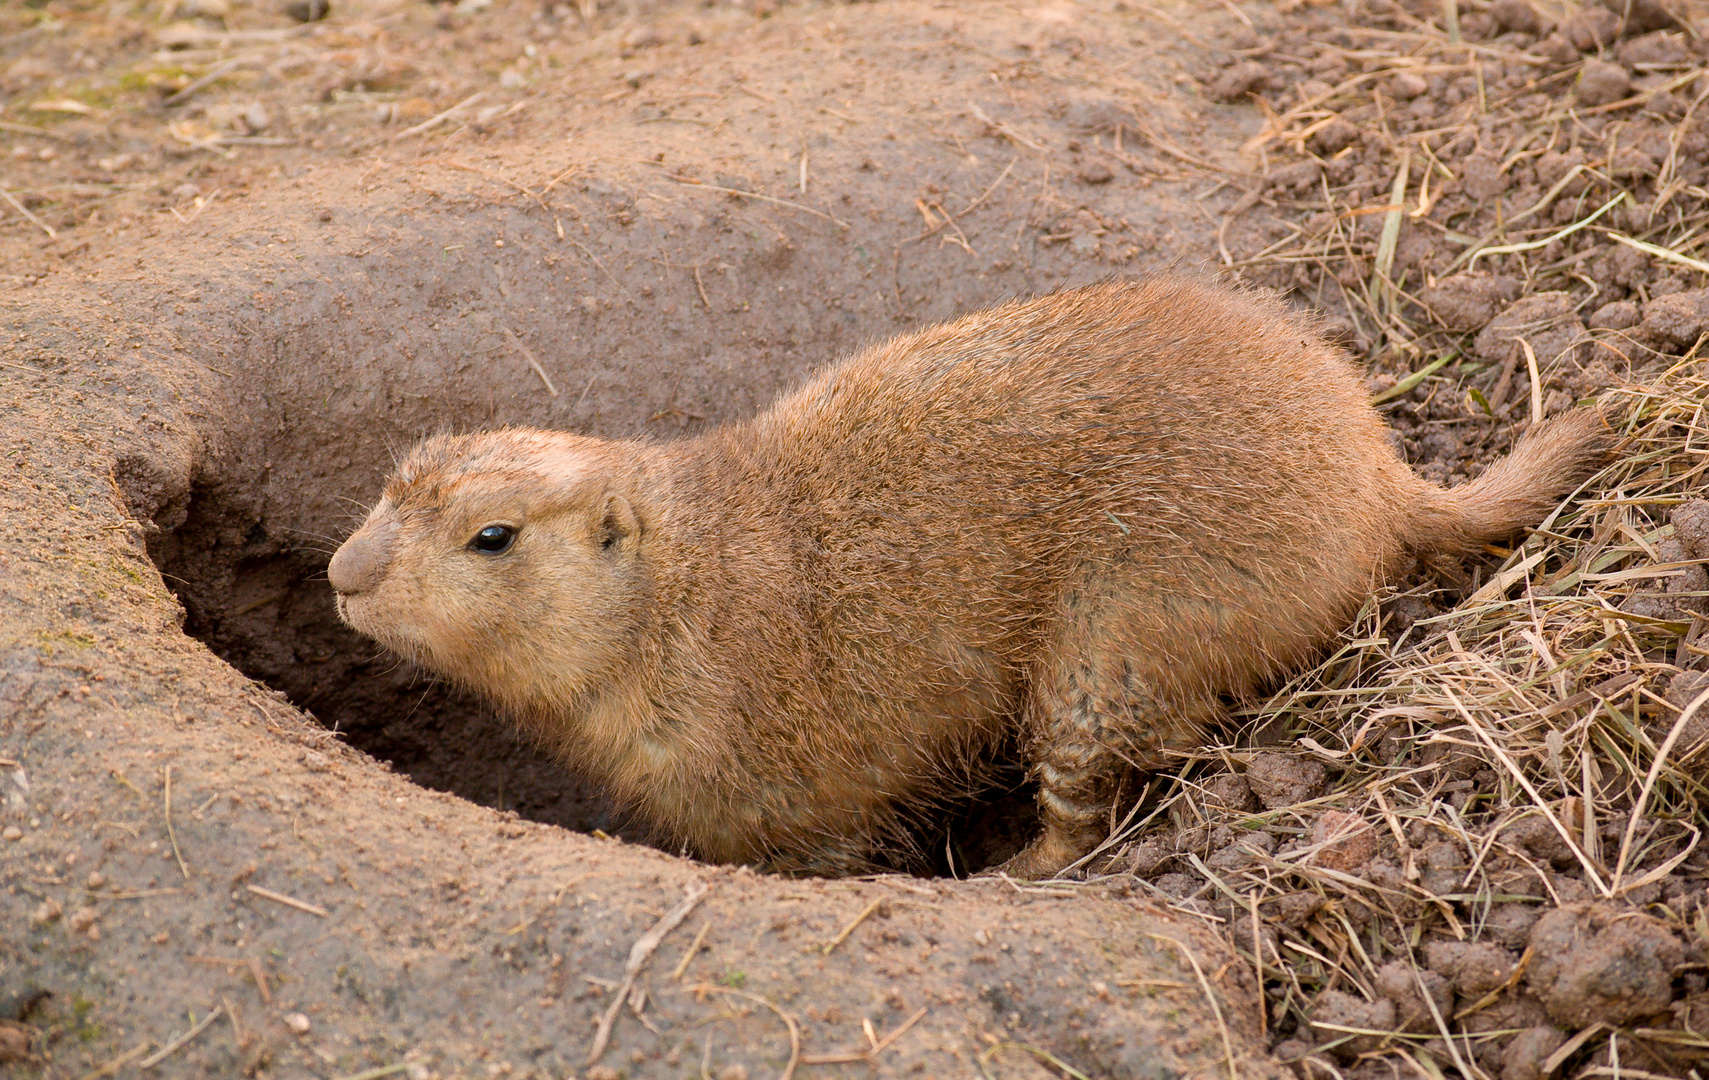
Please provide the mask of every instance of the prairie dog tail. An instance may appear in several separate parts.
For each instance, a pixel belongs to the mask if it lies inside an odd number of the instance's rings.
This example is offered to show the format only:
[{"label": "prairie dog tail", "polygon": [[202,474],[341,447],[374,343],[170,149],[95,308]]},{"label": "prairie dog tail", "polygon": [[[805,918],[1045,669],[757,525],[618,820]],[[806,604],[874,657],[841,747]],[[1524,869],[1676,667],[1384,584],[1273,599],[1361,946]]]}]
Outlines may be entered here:
[{"label": "prairie dog tail", "polygon": [[1475,480],[1452,489],[1431,488],[1425,510],[1417,515],[1411,546],[1420,557],[1463,554],[1487,543],[1509,539],[1524,529],[1539,523],[1558,501],[1607,462],[1616,441],[1616,435],[1599,407],[1582,407],[1544,422],[1523,436],[1507,457],[1494,463]]}]

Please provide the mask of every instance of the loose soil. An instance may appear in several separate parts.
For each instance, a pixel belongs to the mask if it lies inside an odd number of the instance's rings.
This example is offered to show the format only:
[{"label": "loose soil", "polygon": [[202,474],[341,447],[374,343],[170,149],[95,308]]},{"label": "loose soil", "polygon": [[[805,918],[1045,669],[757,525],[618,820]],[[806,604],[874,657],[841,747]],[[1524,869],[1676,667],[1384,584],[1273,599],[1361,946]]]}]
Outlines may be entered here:
[{"label": "loose soil", "polygon": [[[465,1076],[1096,1075],[1372,1076],[1690,1075],[1705,1049],[1706,858],[1699,847],[1709,504],[1699,501],[1708,292],[1697,254],[1709,210],[1702,10],[1651,3],[1244,5],[639,5],[402,2],[274,3],[32,3],[0,12],[0,318],[6,428],[0,520],[0,1061],[28,1076],[129,1075],[194,1029],[153,1074]],[[1222,269],[1316,308],[1371,368],[1371,388],[1414,466],[1446,484],[1476,476],[1533,419],[1610,392],[1630,437],[1622,459],[1523,545],[1429,573],[1365,611],[1337,648],[1151,787],[1095,861],[1049,887],[947,877],[996,861],[1026,838],[1027,791],[999,791],[936,825],[944,877],[792,882],[694,864],[636,843],[647,835],[469,701],[382,656],[336,623],[323,568],[400,448],[426,432],[516,423],[660,439],[752,412],[806,371],[857,344],[1006,298],[1172,264]],[[629,948],[699,881],[713,887],[618,1000]],[[614,1045],[587,1063],[597,1017],[617,1007]]]}]

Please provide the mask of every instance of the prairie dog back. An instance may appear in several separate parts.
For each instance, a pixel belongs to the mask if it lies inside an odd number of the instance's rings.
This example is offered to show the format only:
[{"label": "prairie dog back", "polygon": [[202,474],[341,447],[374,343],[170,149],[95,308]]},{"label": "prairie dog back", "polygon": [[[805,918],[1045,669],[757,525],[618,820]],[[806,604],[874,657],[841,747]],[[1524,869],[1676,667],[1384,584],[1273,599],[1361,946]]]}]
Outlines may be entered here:
[{"label": "prairie dog back", "polygon": [[913,810],[938,798],[994,746],[1020,745],[1040,785],[1041,835],[1006,867],[1021,876],[1051,875],[1092,848],[1131,774],[1197,742],[1223,696],[1244,696],[1314,654],[1376,587],[1405,573],[1419,556],[1453,553],[1519,532],[1592,471],[1608,450],[1607,426],[1589,409],[1547,423],[1477,481],[1448,492],[1422,481],[1397,457],[1350,361],[1275,301],[1191,280],[1104,284],[1003,305],[869,348],[831,366],[754,419],[667,444],[640,444],[521,429],[427,440],[403,462],[368,519],[328,568],[343,617],[355,628],[501,703],[522,725],[704,857],[814,873],[862,870]]}]

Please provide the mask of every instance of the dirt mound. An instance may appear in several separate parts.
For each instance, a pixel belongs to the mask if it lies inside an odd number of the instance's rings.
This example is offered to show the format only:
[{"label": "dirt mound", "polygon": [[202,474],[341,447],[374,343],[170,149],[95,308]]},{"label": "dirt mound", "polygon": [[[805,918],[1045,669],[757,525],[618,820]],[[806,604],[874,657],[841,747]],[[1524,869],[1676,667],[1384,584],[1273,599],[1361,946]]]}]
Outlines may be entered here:
[{"label": "dirt mound", "polygon": [[[333,55],[330,65],[380,64],[409,86],[425,79],[450,38],[489,55],[503,39],[538,42],[524,82],[506,89],[520,109],[418,132],[335,108],[314,141],[345,145],[358,161],[305,154],[266,198],[245,159],[193,161],[199,195],[144,225],[122,217],[78,264],[116,305],[156,311],[174,349],[197,341],[203,366],[181,374],[222,402],[210,419],[183,416],[210,450],[191,464],[139,449],[117,465],[138,517],[161,525],[148,548],[186,610],[185,629],[367,751],[429,785],[556,824],[624,833],[619,816],[521,745],[479,706],[398,666],[338,624],[320,580],[327,555],[374,492],[394,451],[430,430],[523,423],[618,435],[678,433],[753,411],[807,369],[866,339],[989,303],[1207,249],[1209,223],[1179,189],[1154,186],[1179,164],[1137,133],[1174,148],[1183,114],[1161,74],[1125,75],[1137,26],[1044,13],[1001,19],[893,19],[886,45],[931,57],[944,73],[918,101],[887,92],[881,52],[833,18],[763,19],[741,12],[659,12],[648,23],[537,19],[520,10],[440,24],[418,9],[423,40],[393,41],[382,60]],[[357,20],[316,30],[328,48],[372,42],[380,26]],[[952,109],[950,127],[912,135],[914,107]],[[70,120],[60,127],[97,170],[102,141]],[[1087,183],[1061,162],[1113,164],[1125,179]],[[168,115],[225,115],[209,87]],[[1009,57],[1003,101],[992,100],[985,54]],[[284,78],[268,107],[295,116],[301,81]],[[169,285],[128,265],[152,232],[148,268],[175,267]],[[814,57],[812,73],[767,58],[779,48]],[[243,297],[244,319],[216,310],[223,295]],[[186,42],[188,31],[154,29],[158,41]]]}]

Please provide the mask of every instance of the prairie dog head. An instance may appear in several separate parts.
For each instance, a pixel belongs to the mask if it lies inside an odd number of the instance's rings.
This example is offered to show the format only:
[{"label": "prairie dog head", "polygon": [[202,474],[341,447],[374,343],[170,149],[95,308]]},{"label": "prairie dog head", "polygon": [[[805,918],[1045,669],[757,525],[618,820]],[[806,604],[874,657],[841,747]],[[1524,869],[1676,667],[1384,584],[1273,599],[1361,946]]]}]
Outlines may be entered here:
[{"label": "prairie dog head", "polygon": [[643,578],[639,569],[643,527],[629,494],[631,472],[615,470],[611,450],[600,441],[554,432],[515,429],[467,436],[440,436],[423,441],[400,463],[365,522],[336,552],[327,570],[344,622],[400,654],[515,707],[539,700],[568,701],[625,655]]}]

